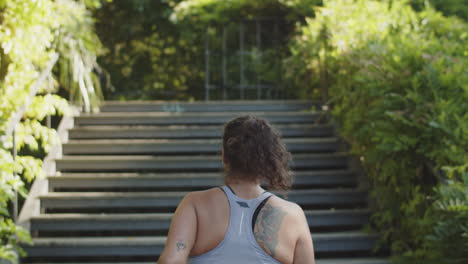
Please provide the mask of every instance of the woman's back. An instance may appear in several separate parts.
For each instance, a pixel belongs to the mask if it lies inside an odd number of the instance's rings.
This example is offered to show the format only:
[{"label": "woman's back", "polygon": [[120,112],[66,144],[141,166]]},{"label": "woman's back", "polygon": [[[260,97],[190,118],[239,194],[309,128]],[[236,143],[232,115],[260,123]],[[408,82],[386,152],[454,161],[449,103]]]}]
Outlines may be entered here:
[{"label": "woman's back", "polygon": [[[194,244],[194,249],[199,249],[191,254],[197,256],[191,258],[189,262],[195,264],[215,263],[221,259],[225,264],[238,263],[253,263],[278,264],[279,262],[273,258],[262,249],[256,241],[252,228],[252,223],[256,210],[264,202],[271,197],[271,193],[265,192],[252,199],[244,199],[235,195],[235,194],[228,186],[223,186],[222,189],[228,201],[228,207],[229,213],[223,216],[222,223],[227,223],[227,228],[213,228],[213,218],[218,217],[218,213],[214,213],[210,218],[210,211],[217,211],[217,207],[209,207],[200,203],[197,212],[200,212],[204,219],[198,219],[199,227],[204,235],[199,237]],[[206,192],[206,196],[214,196],[211,198],[219,198],[218,193]],[[223,201],[222,207],[225,207],[227,201]],[[212,238],[217,237],[216,241]]]},{"label": "woman's back", "polygon": [[158,263],[162,264],[191,262],[195,264],[214,263],[239,263],[246,264],[261,263],[314,264],[314,255],[311,235],[303,210],[297,205],[262,190],[260,183],[266,183],[271,189],[286,190],[290,188],[292,175],[288,167],[291,156],[281,141],[278,133],[263,119],[252,116],[241,116],[226,123],[223,135],[222,160],[225,166],[225,181],[227,185],[220,188],[214,188],[204,191],[192,192],[185,196],[177,208],[171,223],[165,248]]},{"label": "woman's back", "polygon": [[[242,189],[223,186],[223,189],[217,188],[191,193],[184,199],[186,203],[192,205],[196,214],[196,236],[189,254],[189,263],[199,264],[220,262],[225,263],[314,263],[312,262],[298,262],[294,254],[302,248],[309,252],[308,259],[313,258],[313,250],[309,231],[305,217],[301,208],[295,204],[284,200],[267,192],[251,197],[243,196],[247,199],[237,196],[236,193],[242,194]],[[186,222],[190,222],[189,218],[185,217]]]}]

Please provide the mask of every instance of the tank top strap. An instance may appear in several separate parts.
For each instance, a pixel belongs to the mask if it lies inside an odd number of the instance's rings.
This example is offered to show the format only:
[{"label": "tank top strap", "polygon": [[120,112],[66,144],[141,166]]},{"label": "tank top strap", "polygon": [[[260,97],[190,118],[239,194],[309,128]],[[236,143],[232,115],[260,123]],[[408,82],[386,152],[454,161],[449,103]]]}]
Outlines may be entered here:
[{"label": "tank top strap", "polygon": [[236,205],[240,206],[242,208],[249,209],[249,211],[255,211],[256,209],[264,200],[273,195],[273,194],[267,191],[263,192],[262,194],[257,197],[253,199],[244,199],[236,195],[234,191],[229,187],[229,186],[225,185],[220,187],[225,193],[229,201],[229,204]]},{"label": "tank top strap", "polygon": [[226,196],[227,196],[229,203],[230,204],[234,201],[236,200],[236,196],[233,191],[229,186],[225,185],[221,186],[218,188],[222,189]]}]

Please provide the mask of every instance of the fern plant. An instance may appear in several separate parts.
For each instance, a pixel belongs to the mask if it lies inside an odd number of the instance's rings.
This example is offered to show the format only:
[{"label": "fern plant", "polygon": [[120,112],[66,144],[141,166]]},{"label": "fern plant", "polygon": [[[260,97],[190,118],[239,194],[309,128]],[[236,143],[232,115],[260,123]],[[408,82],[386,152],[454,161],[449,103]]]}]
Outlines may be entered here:
[{"label": "fern plant", "polygon": [[435,194],[435,201],[431,209],[426,217],[433,219],[432,232],[426,236],[426,246],[436,254],[433,261],[435,263],[466,263],[468,260],[468,173],[463,174],[463,180],[455,179],[448,180],[447,184],[443,184],[434,189]]}]

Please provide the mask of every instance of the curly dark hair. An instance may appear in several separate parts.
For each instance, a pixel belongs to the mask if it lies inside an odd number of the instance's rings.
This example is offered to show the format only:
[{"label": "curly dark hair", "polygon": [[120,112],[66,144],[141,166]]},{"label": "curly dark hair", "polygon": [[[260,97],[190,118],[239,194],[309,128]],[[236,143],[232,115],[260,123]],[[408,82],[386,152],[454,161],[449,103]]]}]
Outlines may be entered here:
[{"label": "curly dark hair", "polygon": [[250,181],[259,181],[267,184],[267,189],[278,190],[287,190],[291,188],[293,174],[289,167],[289,163],[292,159],[292,155],[287,150],[281,139],[279,131],[272,127],[265,119],[252,115],[245,115],[235,118],[224,125],[223,142],[226,180],[235,178]]}]

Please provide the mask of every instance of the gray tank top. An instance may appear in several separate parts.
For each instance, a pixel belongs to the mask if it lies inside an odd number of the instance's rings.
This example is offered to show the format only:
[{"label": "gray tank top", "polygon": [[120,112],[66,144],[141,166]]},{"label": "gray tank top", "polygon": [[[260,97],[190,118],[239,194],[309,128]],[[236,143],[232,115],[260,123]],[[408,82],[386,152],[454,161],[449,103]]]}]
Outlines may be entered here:
[{"label": "gray tank top", "polygon": [[230,217],[228,227],[223,240],[213,249],[203,254],[189,258],[189,264],[210,264],[214,263],[233,264],[256,264],[260,263],[265,264],[282,264],[264,251],[256,241],[253,231],[254,219],[258,213],[260,208],[272,194],[268,192],[265,192],[256,198],[247,200],[239,197],[234,193],[230,187],[226,186],[222,186],[221,188],[227,196],[230,208]]}]

